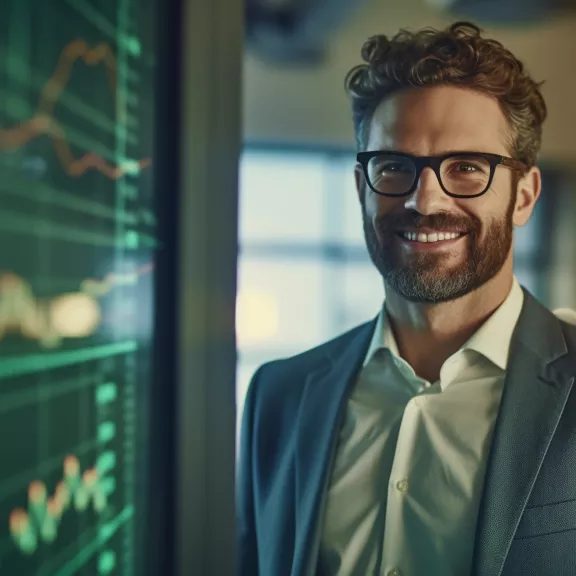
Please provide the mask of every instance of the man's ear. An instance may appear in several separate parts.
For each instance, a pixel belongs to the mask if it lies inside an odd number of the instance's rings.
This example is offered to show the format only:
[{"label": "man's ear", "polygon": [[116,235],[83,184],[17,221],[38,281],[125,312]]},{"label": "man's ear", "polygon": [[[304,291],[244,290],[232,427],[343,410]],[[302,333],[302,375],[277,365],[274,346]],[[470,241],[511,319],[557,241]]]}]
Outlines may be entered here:
[{"label": "man's ear", "polygon": [[532,167],[518,182],[516,203],[513,216],[513,222],[515,226],[523,226],[529,221],[537,201],[540,195],[542,186],[542,179],[540,170],[536,167]]}]

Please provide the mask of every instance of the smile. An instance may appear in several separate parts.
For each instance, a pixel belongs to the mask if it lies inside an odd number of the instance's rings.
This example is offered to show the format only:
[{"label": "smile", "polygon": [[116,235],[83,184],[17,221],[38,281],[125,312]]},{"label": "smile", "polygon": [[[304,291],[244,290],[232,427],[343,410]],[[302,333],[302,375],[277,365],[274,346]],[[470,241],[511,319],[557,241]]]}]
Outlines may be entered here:
[{"label": "smile", "polygon": [[420,252],[438,252],[451,249],[460,243],[467,235],[467,233],[455,232],[396,232],[395,234],[404,248],[411,251]]},{"label": "smile", "polygon": [[452,241],[457,239],[465,235],[464,233],[456,232],[436,232],[432,233],[412,232],[396,232],[399,237],[414,243],[434,243]]}]

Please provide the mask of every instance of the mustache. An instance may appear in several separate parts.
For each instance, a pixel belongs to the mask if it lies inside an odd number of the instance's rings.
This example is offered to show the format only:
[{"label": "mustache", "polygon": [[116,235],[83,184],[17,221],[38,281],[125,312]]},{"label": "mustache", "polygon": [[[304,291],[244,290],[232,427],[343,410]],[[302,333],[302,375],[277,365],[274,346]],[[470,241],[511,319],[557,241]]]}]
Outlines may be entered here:
[{"label": "mustache", "polygon": [[385,214],[378,218],[375,222],[376,227],[383,232],[388,232],[408,228],[430,228],[442,231],[449,231],[471,233],[475,233],[479,232],[481,226],[480,222],[468,217],[444,213],[440,213],[431,215],[424,215],[416,213],[406,213],[402,214]]}]

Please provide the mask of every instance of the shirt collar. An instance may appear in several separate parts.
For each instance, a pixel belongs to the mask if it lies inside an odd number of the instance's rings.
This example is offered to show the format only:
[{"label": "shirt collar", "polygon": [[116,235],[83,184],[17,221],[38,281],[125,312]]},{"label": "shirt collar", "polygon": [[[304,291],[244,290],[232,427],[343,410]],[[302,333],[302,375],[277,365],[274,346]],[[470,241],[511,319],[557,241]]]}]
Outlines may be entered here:
[{"label": "shirt collar", "polygon": [[461,348],[474,350],[483,355],[501,369],[505,370],[507,366],[512,336],[523,306],[524,296],[522,289],[515,276],[509,294],[502,304]]},{"label": "shirt collar", "polygon": [[391,327],[384,302],[380,311],[369,347],[364,362],[364,366],[369,363],[375,353],[380,349],[388,349],[396,356],[400,356],[396,341]]},{"label": "shirt collar", "polygon": [[[472,336],[462,347],[461,350],[469,349],[474,350],[487,358],[501,369],[505,370],[507,365],[512,335],[522,309],[524,297],[522,289],[516,277],[514,275],[512,287],[507,297],[504,301],[488,319]],[[399,356],[398,347],[389,320],[384,303],[379,314],[370,344],[364,362],[365,367],[379,348],[389,349],[393,355]]]}]

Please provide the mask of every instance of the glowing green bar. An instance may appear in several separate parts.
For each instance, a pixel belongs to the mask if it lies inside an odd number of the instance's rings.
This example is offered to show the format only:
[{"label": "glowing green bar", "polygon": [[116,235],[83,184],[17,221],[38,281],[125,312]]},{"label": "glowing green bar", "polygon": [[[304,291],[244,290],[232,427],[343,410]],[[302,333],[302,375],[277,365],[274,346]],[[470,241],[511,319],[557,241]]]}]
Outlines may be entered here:
[{"label": "glowing green bar", "polygon": [[116,463],[116,453],[111,450],[104,452],[98,457],[96,466],[98,473],[99,477],[103,477],[104,475],[115,467]]},{"label": "glowing green bar", "polygon": [[4,359],[0,358],[0,379],[16,377],[23,375],[62,367],[113,356],[136,351],[137,349],[137,343],[134,339],[124,342],[70,351],[21,356],[12,357]]},{"label": "glowing green bar", "polygon": [[98,442],[103,443],[108,442],[114,438],[116,434],[116,428],[114,422],[109,421],[101,423],[98,427]]},{"label": "glowing green bar", "polygon": [[109,496],[115,491],[116,485],[116,481],[113,476],[109,476],[100,480],[100,484],[102,492],[107,496]]},{"label": "glowing green bar", "polygon": [[116,564],[116,559],[115,552],[111,550],[106,550],[100,554],[98,561],[98,570],[100,575],[106,575],[110,573],[115,568]]},{"label": "glowing green bar", "polygon": [[111,382],[100,385],[96,390],[96,403],[101,406],[114,401],[117,397],[117,386],[115,383]]}]

